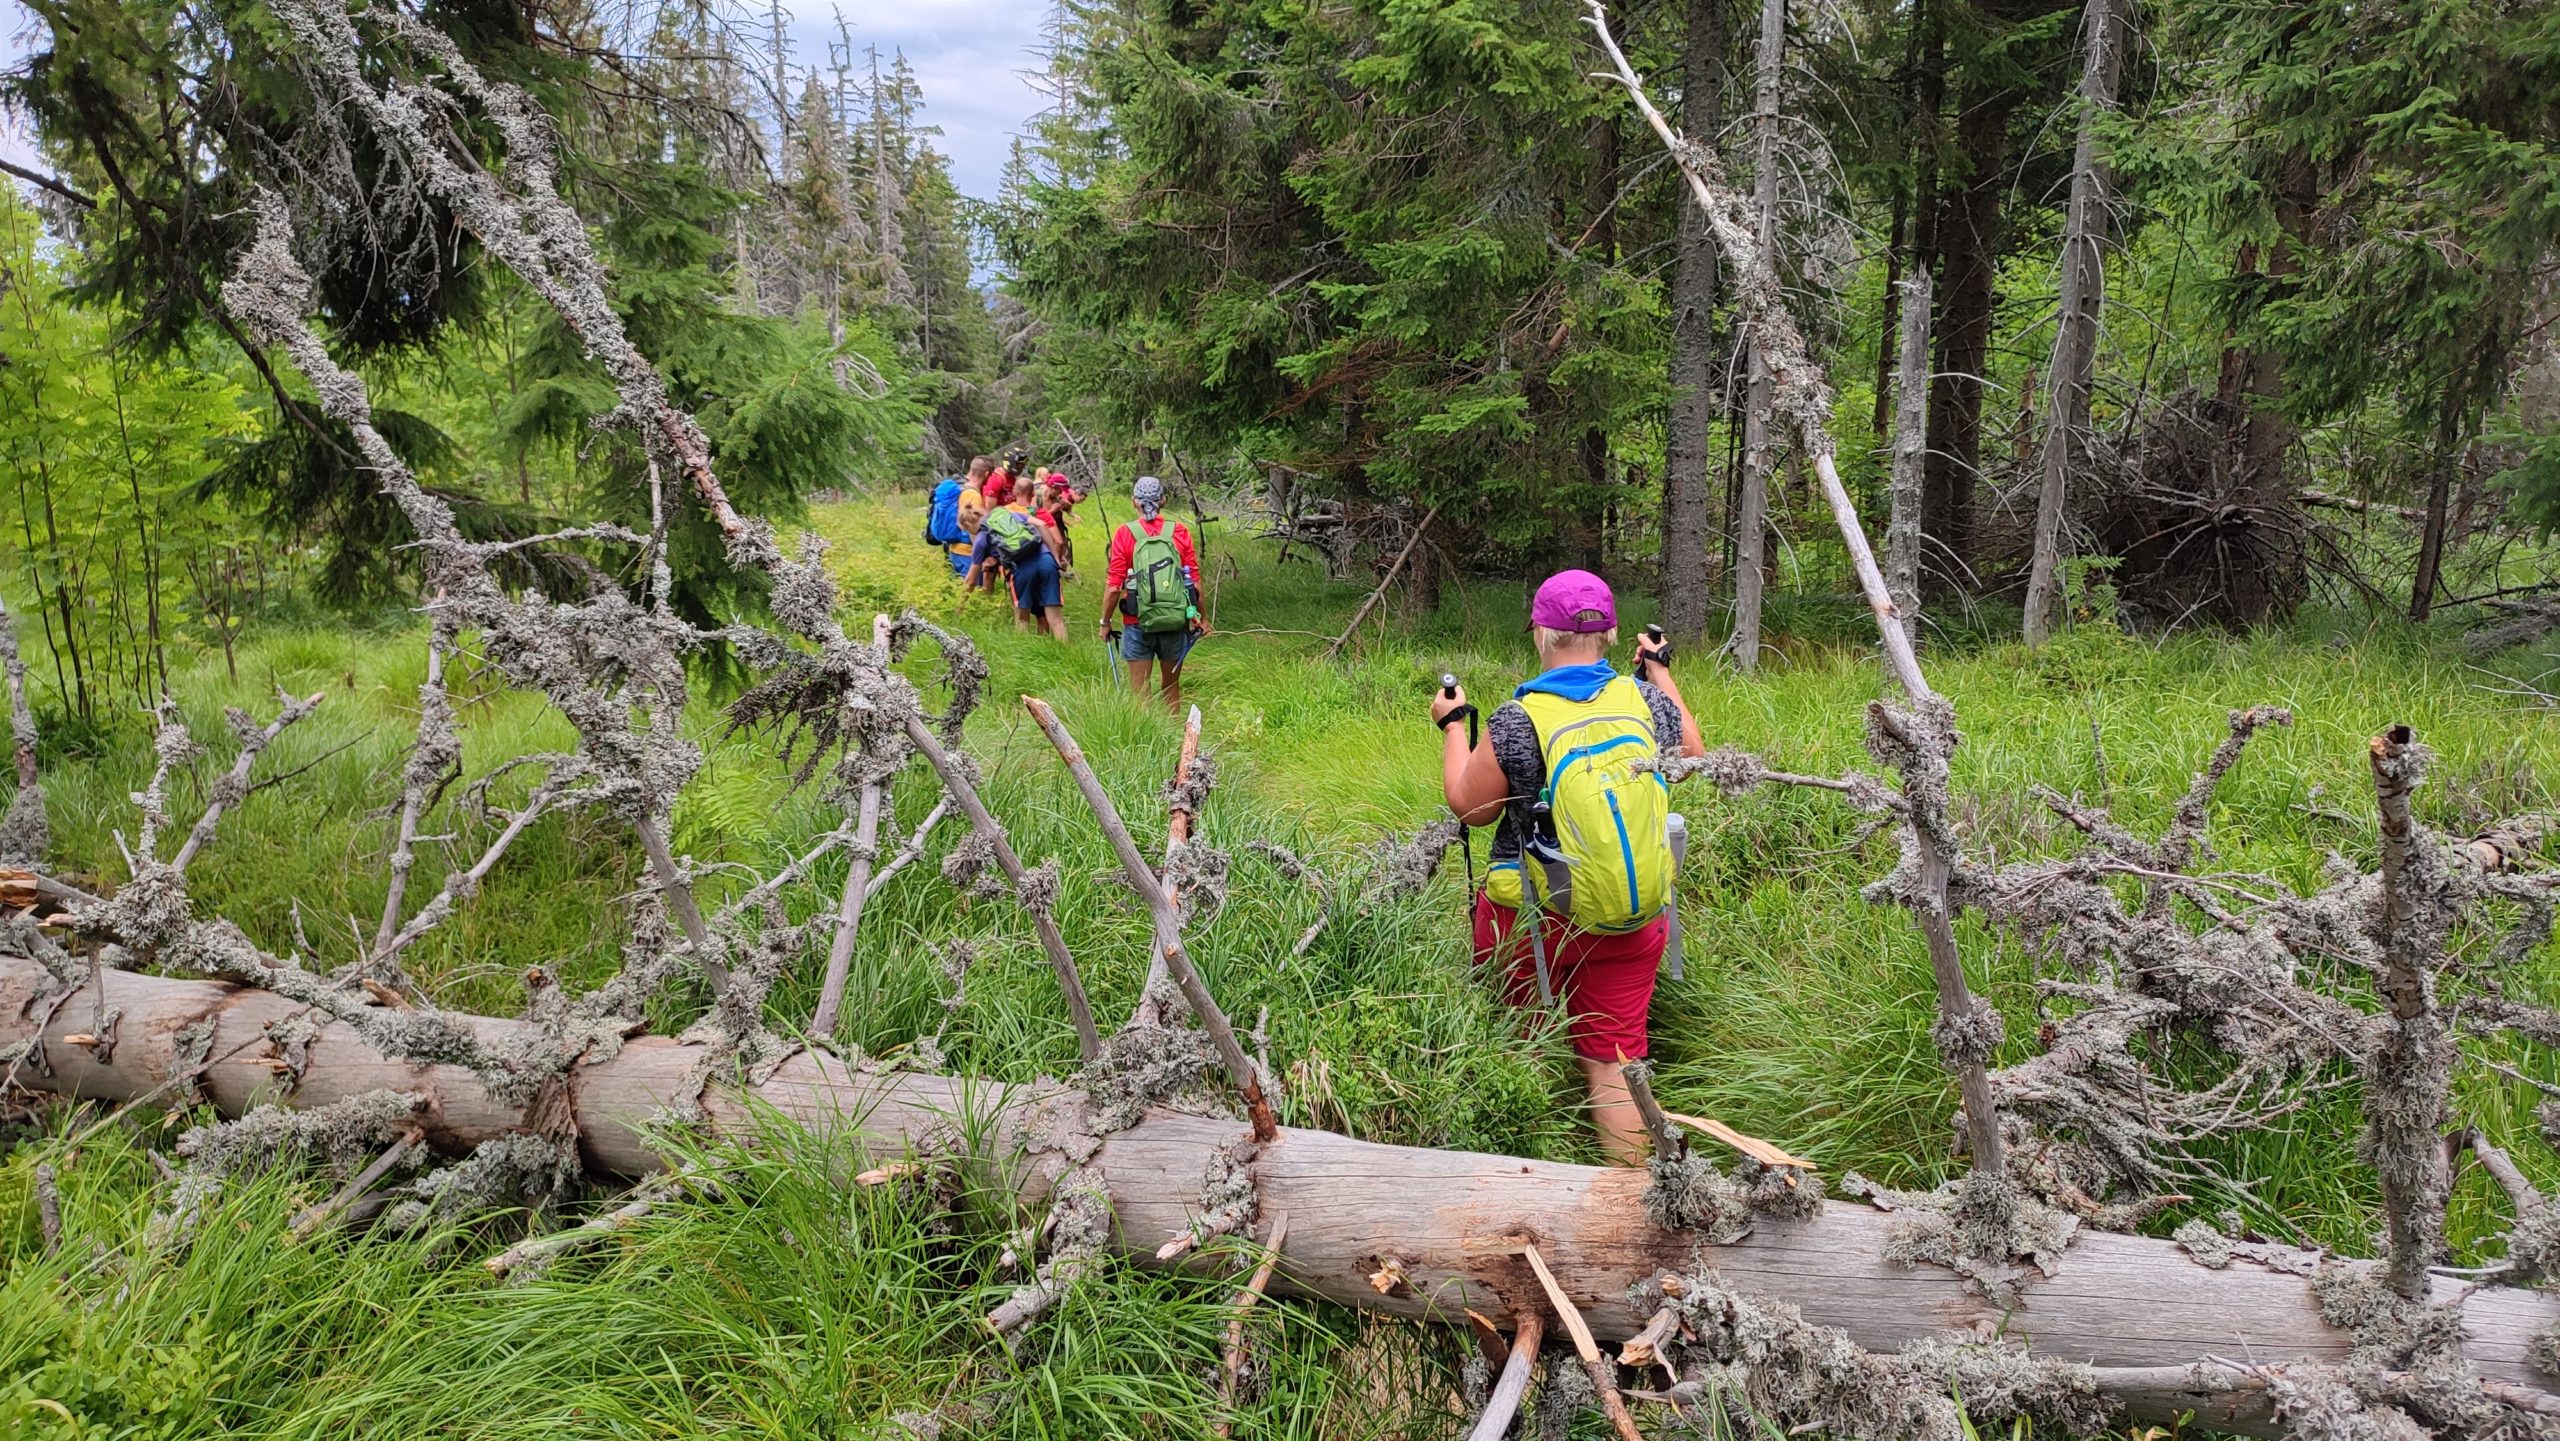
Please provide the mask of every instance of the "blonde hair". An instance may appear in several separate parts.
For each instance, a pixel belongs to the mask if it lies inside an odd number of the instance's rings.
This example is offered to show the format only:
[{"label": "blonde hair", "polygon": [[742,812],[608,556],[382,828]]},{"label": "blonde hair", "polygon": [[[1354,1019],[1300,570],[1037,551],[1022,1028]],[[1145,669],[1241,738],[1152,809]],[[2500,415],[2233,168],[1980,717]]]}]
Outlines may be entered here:
[{"label": "blonde hair", "polygon": [[1618,630],[1614,626],[1604,633],[1566,631],[1543,626],[1532,626],[1533,647],[1541,654],[1555,648],[1597,639],[1603,652],[1618,644]]}]

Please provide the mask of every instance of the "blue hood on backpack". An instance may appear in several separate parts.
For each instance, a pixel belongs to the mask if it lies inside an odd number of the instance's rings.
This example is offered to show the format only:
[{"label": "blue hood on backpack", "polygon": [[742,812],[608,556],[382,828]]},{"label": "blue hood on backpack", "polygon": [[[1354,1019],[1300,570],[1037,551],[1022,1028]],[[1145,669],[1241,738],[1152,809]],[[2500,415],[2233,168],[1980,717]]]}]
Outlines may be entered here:
[{"label": "blue hood on backpack", "polygon": [[1588,664],[1554,668],[1519,685],[1512,696],[1517,699],[1533,693],[1553,694],[1573,702],[1588,702],[1618,675],[1605,658]]}]

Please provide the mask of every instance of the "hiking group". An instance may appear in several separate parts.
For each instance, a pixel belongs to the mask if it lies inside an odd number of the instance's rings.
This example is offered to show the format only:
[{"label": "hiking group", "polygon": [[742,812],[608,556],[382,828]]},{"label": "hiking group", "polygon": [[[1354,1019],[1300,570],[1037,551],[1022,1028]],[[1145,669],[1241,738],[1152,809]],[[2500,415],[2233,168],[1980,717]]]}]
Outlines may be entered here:
[{"label": "hiking group", "polygon": [[[1070,528],[1073,508],[1083,498],[1066,476],[1053,470],[1033,479],[1030,455],[1016,448],[1003,458],[973,457],[966,476],[940,481],[929,503],[923,539],[943,550],[954,574],[968,591],[1009,594],[1018,630],[1043,631],[1061,643],[1070,639],[1063,598],[1064,582],[1074,578],[1074,551]],[[1133,693],[1157,696],[1169,711],[1180,709],[1182,668],[1194,644],[1208,632],[1199,605],[1199,569],[1195,541],[1188,527],[1163,516],[1164,486],[1156,476],[1141,476],[1130,491],[1137,518],[1114,529],[1109,545],[1099,634],[1112,665],[1124,667]]]},{"label": "hiking group", "polygon": [[[1510,1005],[1563,1014],[1603,1150],[1614,1163],[1642,1164],[1649,1137],[1622,1073],[1626,1064],[1648,1056],[1650,1006],[1662,966],[1680,975],[1680,934],[1673,893],[1687,838],[1684,817],[1672,811],[1663,760],[1705,754],[1698,727],[1669,671],[1670,648],[1654,633],[1637,641],[1633,675],[1617,672],[1608,657],[1620,639],[1614,595],[1599,575],[1572,569],[1549,577],[1532,598],[1529,631],[1539,670],[1487,715],[1447,676],[1430,706],[1441,733],[1443,798],[1464,827],[1493,826],[1483,884],[1470,895],[1474,961],[1495,974]],[[1018,627],[1067,640],[1061,584],[1074,573],[1069,514],[1081,496],[1054,470],[1032,481],[1028,454],[1015,450],[999,465],[985,456],[935,490],[925,532],[971,591],[1008,591]],[[1206,629],[1199,608],[1199,563],[1191,532],[1163,515],[1164,484],[1147,475],[1129,493],[1137,517],[1112,532],[1098,633],[1134,691],[1179,710],[1183,662]]]}]

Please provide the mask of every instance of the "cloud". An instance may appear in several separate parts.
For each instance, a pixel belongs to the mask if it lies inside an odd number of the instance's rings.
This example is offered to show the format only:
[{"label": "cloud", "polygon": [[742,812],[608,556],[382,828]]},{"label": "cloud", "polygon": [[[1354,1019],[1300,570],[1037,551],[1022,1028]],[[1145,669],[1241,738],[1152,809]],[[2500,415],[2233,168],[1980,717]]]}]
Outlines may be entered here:
[{"label": "cloud", "polygon": [[996,191],[1012,138],[1050,102],[1035,83],[1044,62],[1040,50],[1047,6],[1014,0],[812,0],[790,0],[787,9],[795,68],[824,67],[837,36],[836,17],[839,10],[850,29],[858,67],[865,47],[878,46],[884,60],[903,50],[925,96],[925,123],[942,129],[935,147],[950,158],[957,187],[966,195],[989,199]]}]

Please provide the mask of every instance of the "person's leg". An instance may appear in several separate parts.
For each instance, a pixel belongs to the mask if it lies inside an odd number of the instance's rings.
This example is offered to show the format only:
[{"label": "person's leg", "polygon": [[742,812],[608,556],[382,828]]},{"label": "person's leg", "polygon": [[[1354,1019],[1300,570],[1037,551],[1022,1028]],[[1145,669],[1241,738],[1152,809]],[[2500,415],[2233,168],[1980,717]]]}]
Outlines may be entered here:
[{"label": "person's leg", "polygon": [[1577,1056],[1590,1095],[1590,1112],[1604,1153],[1613,1165],[1637,1166],[1645,1163],[1650,1141],[1640,1113],[1633,1104],[1618,1060],[1599,1061],[1586,1056]]},{"label": "person's leg", "polygon": [[1182,713],[1181,674],[1192,638],[1189,632],[1183,631],[1157,637],[1163,680],[1163,697],[1169,712],[1178,715]]},{"label": "person's leg", "polygon": [[1557,946],[1557,985],[1569,1016],[1574,1048],[1590,1095],[1593,1121],[1604,1152],[1614,1164],[1641,1164],[1650,1140],[1624,1083],[1622,1066],[1649,1053],[1649,1009],[1668,928],[1658,919],[1651,926],[1630,935],[1570,934]]},{"label": "person's leg", "polygon": [[1144,643],[1144,634],[1128,623],[1124,615],[1122,628],[1116,633],[1116,655],[1123,665],[1129,694],[1134,697],[1143,697],[1150,694],[1150,675],[1152,661]]},{"label": "person's leg", "polygon": [[1052,637],[1061,643],[1066,643],[1070,639],[1063,606],[1059,604],[1051,604],[1045,607],[1045,614],[1047,627]]}]

